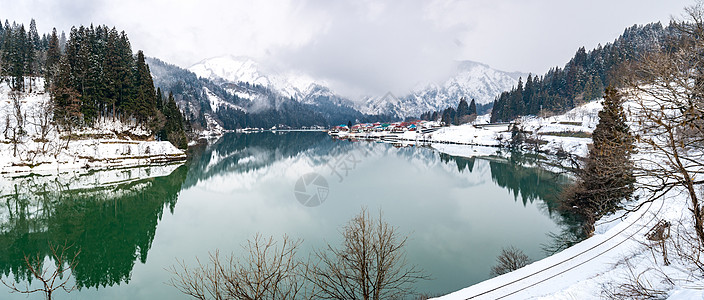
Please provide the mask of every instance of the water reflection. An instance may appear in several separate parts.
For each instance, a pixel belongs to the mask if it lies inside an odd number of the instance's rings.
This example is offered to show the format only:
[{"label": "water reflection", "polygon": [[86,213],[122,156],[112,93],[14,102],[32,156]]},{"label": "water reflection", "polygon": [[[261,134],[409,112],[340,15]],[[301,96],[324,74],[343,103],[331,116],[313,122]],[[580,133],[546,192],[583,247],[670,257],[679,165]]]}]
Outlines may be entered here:
[{"label": "water reflection", "polygon": [[[5,179],[4,194],[0,197],[2,222],[0,226],[0,269],[5,276],[13,273],[17,283],[31,277],[24,260],[25,255],[52,256],[48,245],[73,245],[66,254],[73,257],[78,250],[77,263],[73,273],[78,288],[102,287],[129,282],[131,272],[136,261],[145,262],[154,237],[157,225],[167,207],[172,212],[187,173],[186,166],[162,166],[160,167],[119,170],[89,173],[73,176],[65,174],[61,176],[37,176],[9,179]],[[155,172],[159,175],[165,173],[169,176],[152,176]]]},{"label": "water reflection", "polygon": [[[420,288],[434,293],[451,291],[486,278],[494,253],[510,239],[521,239],[525,245],[536,244],[535,237],[545,236],[543,231],[526,234],[510,228],[511,224],[493,224],[481,218],[488,214],[481,209],[512,210],[506,214],[542,230],[565,225],[562,217],[554,213],[559,192],[566,179],[536,167],[524,167],[527,158],[517,155],[493,155],[478,157],[463,157],[421,147],[396,148],[384,143],[331,140],[325,133],[297,132],[277,133],[266,132],[250,134],[230,134],[209,145],[192,148],[187,165],[140,168],[42,177],[38,176],[0,180],[0,272],[20,282],[30,277],[24,263],[24,256],[38,254],[49,257],[49,244],[73,244],[72,251],[80,250],[74,276],[79,288],[118,286],[140,286],[141,282],[131,280],[138,261],[143,267],[142,274],[168,276],[163,270],[172,259],[206,255],[208,250],[223,246],[221,237],[226,231],[232,240],[226,245],[236,245],[256,232],[272,226],[295,237],[305,238],[307,243],[336,237],[338,226],[363,205],[374,208],[383,206],[391,222],[413,234],[411,242],[416,249],[408,256],[430,270],[439,281]],[[318,208],[303,207],[295,198],[294,185],[299,177],[312,171],[325,176],[330,184],[331,198]],[[157,237],[157,227],[160,222],[162,240],[167,238],[167,250],[156,250],[158,259],[146,260]],[[475,230],[481,226],[492,226],[509,233],[492,242],[480,240],[495,235],[489,231],[478,234]],[[515,203],[500,203],[499,194],[508,192],[522,202],[521,211],[512,207]],[[541,215],[522,216],[535,203],[552,221]],[[194,241],[172,241],[175,232],[188,236],[201,235]],[[170,292],[169,287],[145,286],[157,295]],[[214,217],[212,209],[228,211],[228,217]],[[130,298],[136,295],[127,292],[114,298]],[[470,255],[480,258],[482,263],[463,257]],[[489,185],[502,187],[485,193]],[[82,292],[76,297],[92,298]],[[475,273],[458,276],[458,271]],[[183,215],[173,216],[180,208]],[[161,222],[169,217],[174,223]],[[194,223],[184,225],[184,219]]]}]

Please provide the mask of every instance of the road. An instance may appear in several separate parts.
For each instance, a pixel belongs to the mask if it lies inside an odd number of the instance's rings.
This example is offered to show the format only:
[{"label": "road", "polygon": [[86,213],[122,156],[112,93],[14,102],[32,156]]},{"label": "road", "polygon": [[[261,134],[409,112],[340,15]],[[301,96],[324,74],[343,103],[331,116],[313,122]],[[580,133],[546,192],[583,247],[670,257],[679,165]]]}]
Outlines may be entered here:
[{"label": "road", "polygon": [[448,300],[465,299],[526,299],[535,297],[546,296],[559,292],[576,283],[593,278],[599,274],[613,268],[613,264],[623,256],[624,251],[639,244],[633,237],[646,234],[657,222],[655,217],[662,208],[664,201],[660,200],[643,205],[639,210],[629,214],[625,219],[602,234],[596,235],[570,248],[513,272],[493,278],[436,299]]}]

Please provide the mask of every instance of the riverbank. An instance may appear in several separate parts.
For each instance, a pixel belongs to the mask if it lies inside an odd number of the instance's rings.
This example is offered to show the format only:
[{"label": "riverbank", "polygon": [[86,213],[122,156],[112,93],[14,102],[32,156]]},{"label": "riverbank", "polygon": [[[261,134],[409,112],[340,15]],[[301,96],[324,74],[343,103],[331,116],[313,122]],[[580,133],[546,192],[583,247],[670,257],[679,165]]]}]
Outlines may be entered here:
[{"label": "riverbank", "polygon": [[54,123],[52,105],[49,95],[44,92],[42,79],[35,79],[33,92],[11,92],[6,83],[0,83],[0,139],[0,175],[7,177],[23,176],[30,174],[49,174],[78,169],[97,170],[182,162],[186,160],[186,153],[166,141],[156,141],[150,138],[151,133],[140,126],[110,119],[101,119],[90,128],[75,129],[70,131],[60,130]]},{"label": "riverbank", "polygon": [[[676,188],[655,198],[644,189],[638,189],[634,195],[634,201],[627,203],[624,209],[604,217],[596,222],[593,236],[556,254],[532,263],[523,268],[482,282],[438,298],[450,300],[459,299],[579,299],[653,297],[672,299],[700,299],[704,297],[704,281],[692,259],[700,261],[697,247],[686,246],[698,243],[693,237],[689,198],[684,190]],[[598,120],[598,110],[595,104],[589,103],[551,121],[535,117],[520,119],[525,131],[544,132],[564,132],[565,126],[583,126],[578,131],[591,133]],[[565,147],[574,154],[586,157],[588,142],[578,145],[579,140],[592,142],[586,138],[565,137],[561,134],[542,134],[550,140],[542,146],[544,151],[555,151]],[[660,244],[648,238],[656,224],[672,224],[672,229],[668,231],[667,249],[669,262],[665,264]],[[640,151],[631,158],[637,163],[652,161],[655,157],[643,143],[636,146]],[[637,185],[651,184],[656,178],[649,176],[639,176]],[[625,104],[627,114],[638,108],[631,101]],[[637,124],[632,122],[631,127],[636,129]],[[508,132],[498,132],[505,137]]]},{"label": "riverbank", "polygon": [[[583,158],[587,156],[588,146],[591,142],[591,134],[598,122],[598,113],[601,109],[601,101],[592,101],[569,111],[565,114],[546,117],[539,117],[531,116],[519,118],[515,124],[521,131],[521,136],[526,142],[519,146],[525,150],[532,150],[560,157],[570,155]],[[342,139],[363,140],[377,140],[391,143],[429,145],[435,148],[449,148],[442,145],[453,145],[510,148],[512,139],[511,124],[488,124],[488,116],[480,116],[475,123],[456,126],[422,128],[418,130],[398,132],[389,131],[351,132],[347,131],[329,132],[331,136]],[[448,147],[453,149],[455,155],[470,156],[480,156],[493,151],[474,151],[481,148],[465,148],[469,151],[462,151],[460,147]]]}]

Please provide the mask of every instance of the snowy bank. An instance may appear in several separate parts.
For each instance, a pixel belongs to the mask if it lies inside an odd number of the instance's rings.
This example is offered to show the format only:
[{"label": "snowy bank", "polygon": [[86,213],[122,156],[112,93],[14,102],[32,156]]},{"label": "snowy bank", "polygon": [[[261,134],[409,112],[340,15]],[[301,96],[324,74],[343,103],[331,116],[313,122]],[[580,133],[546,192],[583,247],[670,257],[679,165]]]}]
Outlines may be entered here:
[{"label": "snowy bank", "polygon": [[[598,112],[602,109],[601,101],[592,101],[561,115],[546,117],[539,117],[531,116],[519,118],[516,123],[522,130],[527,139],[531,139],[538,148],[534,150],[550,154],[568,153],[580,157],[586,157],[591,139],[591,134],[598,122]],[[346,131],[334,132],[330,134],[340,138],[353,139],[376,139],[391,142],[411,142],[421,144],[428,144],[435,148],[442,144],[447,144],[492,147],[507,147],[512,137],[511,124],[486,124],[487,115],[477,117],[478,121],[473,124],[435,128],[419,128],[419,130],[398,132],[390,131],[352,132]],[[477,150],[476,156],[493,152],[489,150]]]},{"label": "snowy bank", "polygon": [[40,174],[57,173],[73,169],[106,169],[178,162],[186,160],[185,152],[173,146],[170,142],[149,140],[150,133],[140,126],[111,119],[99,119],[93,127],[69,131],[61,131],[54,124],[51,101],[48,93],[44,93],[43,80],[35,79],[35,87],[32,93],[23,93],[11,92],[6,83],[0,83],[0,139],[0,173],[4,176],[19,176],[33,173]]},{"label": "snowy bank", "polygon": [[[627,209],[606,216],[596,222],[596,229],[593,236],[567,249],[517,270],[479,283],[436,299],[450,300],[459,299],[590,299],[631,298],[704,299],[704,276],[701,272],[701,253],[691,229],[693,224],[688,194],[680,188],[676,188],[650,201],[652,195],[643,189],[637,190],[634,201],[628,204]],[[592,102],[575,109],[564,115],[547,118],[530,117],[519,120],[526,131],[536,133],[573,131],[578,132],[592,132],[598,122],[598,112],[601,106],[596,102]],[[589,139],[570,137],[566,138],[556,134],[542,136],[548,141],[544,146],[547,151],[562,148],[585,157]],[[647,150],[644,144],[637,144],[639,151],[632,159],[637,163],[656,160],[657,156]],[[668,224],[667,244],[653,240],[651,234],[658,228],[659,224]],[[637,177],[638,184],[645,184],[655,180],[650,176]],[[632,100],[624,104],[629,114],[636,108]],[[665,263],[662,249],[667,249],[669,263]],[[701,154],[695,154],[691,159],[700,159]],[[636,129],[637,123],[630,123],[631,129]]]}]

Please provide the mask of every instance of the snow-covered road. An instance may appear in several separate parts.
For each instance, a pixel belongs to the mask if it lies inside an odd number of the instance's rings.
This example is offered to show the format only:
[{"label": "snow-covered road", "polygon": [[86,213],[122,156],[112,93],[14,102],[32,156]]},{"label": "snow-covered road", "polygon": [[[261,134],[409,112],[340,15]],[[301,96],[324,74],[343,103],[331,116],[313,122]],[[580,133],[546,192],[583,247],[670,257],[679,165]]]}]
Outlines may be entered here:
[{"label": "snow-covered road", "polygon": [[[610,228],[605,233],[596,235],[582,242],[559,253],[536,262],[516,271],[493,278],[453,293],[437,298],[446,300],[455,299],[518,299],[541,298],[547,296],[561,298],[583,298],[577,295],[569,295],[574,292],[567,288],[584,280],[590,280],[604,272],[613,268],[614,263],[623,257],[625,249],[634,248],[640,244],[633,237],[637,235],[644,235],[658,221],[655,217],[657,213],[663,206],[663,200],[659,199],[645,205],[638,210],[628,215],[624,220]],[[584,291],[576,291],[583,296]]]}]

